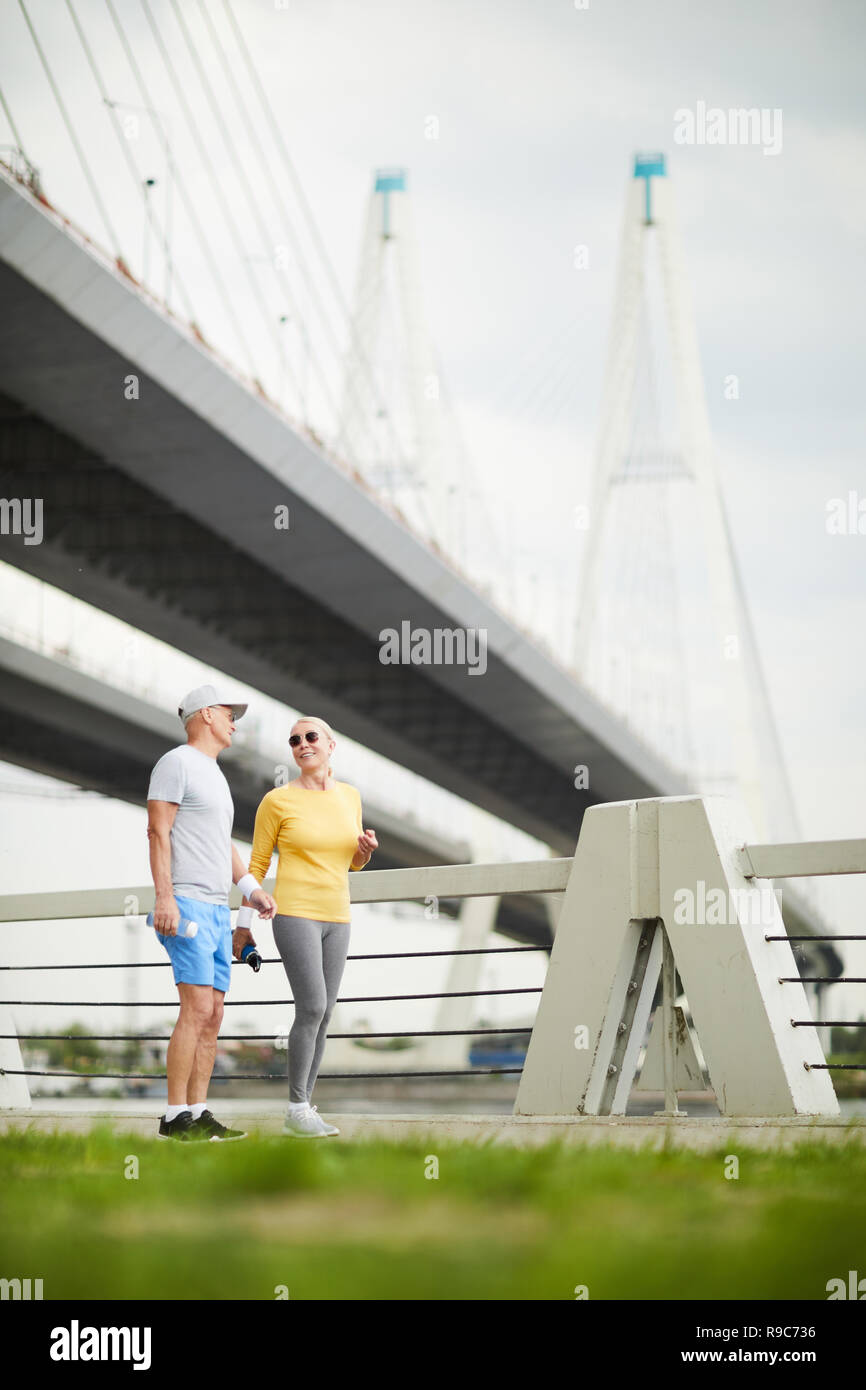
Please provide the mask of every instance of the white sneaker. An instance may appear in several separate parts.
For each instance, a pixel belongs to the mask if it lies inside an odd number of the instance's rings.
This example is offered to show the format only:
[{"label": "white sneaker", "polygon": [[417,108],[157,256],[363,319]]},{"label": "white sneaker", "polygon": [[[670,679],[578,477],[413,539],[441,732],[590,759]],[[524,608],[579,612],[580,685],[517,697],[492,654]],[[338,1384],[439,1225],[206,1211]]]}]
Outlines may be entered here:
[{"label": "white sneaker", "polygon": [[323,1127],[325,1134],[331,1136],[340,1134],[340,1130],[324,1120],[322,1116],[318,1114],[317,1106],[313,1105],[309,1107],[316,1115],[320,1123]]},{"label": "white sneaker", "polygon": [[325,1137],[329,1132],[318,1115],[311,1108],[308,1103],[301,1108],[294,1110],[289,1110],[286,1115],[282,1134],[298,1137]]}]

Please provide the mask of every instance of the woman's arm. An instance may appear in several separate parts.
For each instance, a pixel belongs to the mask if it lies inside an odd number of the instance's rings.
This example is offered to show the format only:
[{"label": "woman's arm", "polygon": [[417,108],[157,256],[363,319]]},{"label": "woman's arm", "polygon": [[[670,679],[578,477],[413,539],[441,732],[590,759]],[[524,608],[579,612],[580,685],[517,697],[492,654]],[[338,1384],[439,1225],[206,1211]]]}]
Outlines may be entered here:
[{"label": "woman's arm", "polygon": [[360,796],[358,796],[357,805],[357,815],[358,847],[350,863],[350,868],[357,871],[363,869],[370,860],[374,851],[378,847],[378,843],[375,832],[369,829],[365,830],[363,824]]},{"label": "woman's arm", "polygon": [[249,871],[260,883],[266,877],[278,837],[280,820],[279,815],[268,794],[263,799],[258,808],[255,820],[253,840],[249,863]]},{"label": "woman's arm", "polygon": [[350,867],[355,870],[362,870],[370,860],[374,851],[379,845],[374,831],[368,828],[358,838],[358,849],[353,857]]}]

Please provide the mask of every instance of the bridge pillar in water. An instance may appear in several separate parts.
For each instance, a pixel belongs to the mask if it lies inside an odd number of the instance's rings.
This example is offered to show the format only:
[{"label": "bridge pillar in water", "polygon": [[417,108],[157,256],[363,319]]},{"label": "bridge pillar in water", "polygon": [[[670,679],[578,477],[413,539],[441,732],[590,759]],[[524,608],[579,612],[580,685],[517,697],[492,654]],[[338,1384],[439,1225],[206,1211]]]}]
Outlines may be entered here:
[{"label": "bridge pillar in water", "polygon": [[[791,1019],[809,1018],[808,1006],[789,942],[764,939],[786,934],[772,882],[745,878],[737,854],[752,837],[744,808],[730,799],[695,796],[602,804],[586,810],[558,923],[547,976],[513,1113],[520,1115],[624,1114],[661,971],[664,933],[669,941],[721,1113],[730,1116],[838,1115],[839,1108],[828,1072],[807,1069],[825,1061],[815,1029],[791,1027]],[[780,977],[794,977],[795,983],[780,984]]]}]

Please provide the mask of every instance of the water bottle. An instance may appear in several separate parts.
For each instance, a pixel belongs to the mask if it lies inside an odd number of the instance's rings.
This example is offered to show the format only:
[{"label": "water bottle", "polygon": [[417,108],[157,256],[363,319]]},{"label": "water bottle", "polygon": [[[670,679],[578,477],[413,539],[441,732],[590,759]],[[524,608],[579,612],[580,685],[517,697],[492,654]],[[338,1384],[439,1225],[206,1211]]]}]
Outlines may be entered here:
[{"label": "water bottle", "polygon": [[[181,916],[177,929],[177,936],[185,936],[190,939],[194,938],[198,930],[198,924],[187,918]],[[146,921],[149,927],[153,927],[154,923],[154,914],[152,912],[148,914]]]},{"label": "water bottle", "polygon": [[240,960],[251,967],[254,972],[258,972],[262,964],[262,958],[256,946],[249,942],[242,950]]}]

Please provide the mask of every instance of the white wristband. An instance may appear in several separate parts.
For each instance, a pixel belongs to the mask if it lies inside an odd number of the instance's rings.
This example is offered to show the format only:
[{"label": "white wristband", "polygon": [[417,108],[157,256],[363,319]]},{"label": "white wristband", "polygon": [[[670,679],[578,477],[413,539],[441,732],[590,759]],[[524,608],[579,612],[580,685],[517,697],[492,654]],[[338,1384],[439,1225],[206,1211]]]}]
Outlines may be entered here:
[{"label": "white wristband", "polygon": [[238,911],[236,922],[236,928],[248,930],[251,930],[253,921],[257,914],[254,908],[250,906],[242,906]]},{"label": "white wristband", "polygon": [[237,886],[244,897],[250,898],[253,892],[261,890],[261,886],[251,873],[246,873],[238,882]]}]

